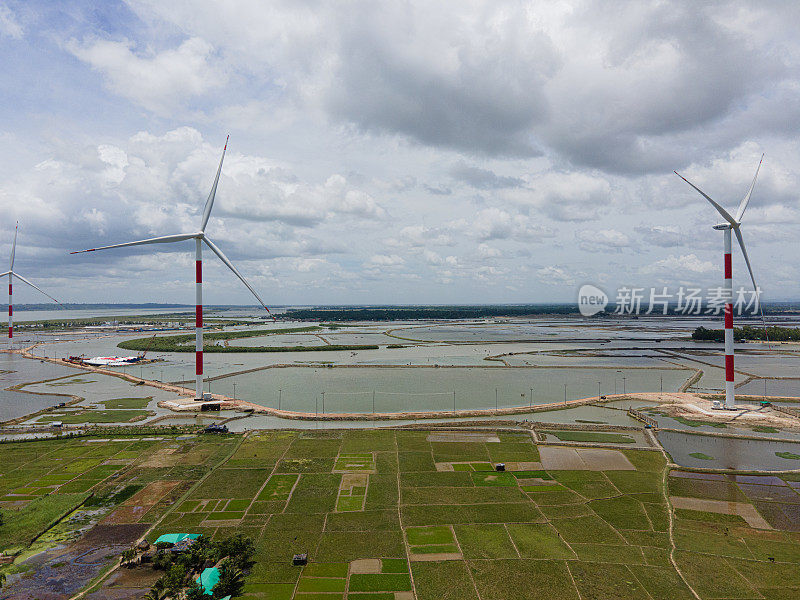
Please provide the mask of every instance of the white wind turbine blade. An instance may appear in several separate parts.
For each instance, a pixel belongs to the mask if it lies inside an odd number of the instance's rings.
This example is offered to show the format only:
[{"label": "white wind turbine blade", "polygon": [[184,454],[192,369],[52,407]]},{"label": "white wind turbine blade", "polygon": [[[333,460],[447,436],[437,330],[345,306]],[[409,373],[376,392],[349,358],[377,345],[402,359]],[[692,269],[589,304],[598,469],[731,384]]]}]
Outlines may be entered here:
[{"label": "white wind turbine blade", "polygon": [[759,294],[759,290],[756,284],[746,249],[744,243],[742,234],[739,227],[736,227],[732,229],[735,233],[747,267],[752,281],[758,304],[762,320],[762,322],[767,338],[767,342],[769,345],[769,340],[765,318]]},{"label": "white wind turbine blade", "polygon": [[13,271],[14,262],[15,258],[15,251],[17,238],[18,228],[18,221],[15,227],[15,233],[12,248],[10,260],[10,271]]},{"label": "white wind turbine blade", "polygon": [[763,161],[764,153],[761,158],[752,182],[750,187],[747,193],[740,203],[740,204],[737,210],[736,217],[737,222],[741,221],[741,219],[746,209],[753,191],[760,168]]},{"label": "white wind turbine blade", "polygon": [[77,251],[70,252],[70,254],[75,254],[122,247],[151,244],[176,242],[191,239],[198,237],[198,233],[191,233],[187,234],[182,234],[158,237],[124,243]]},{"label": "white wind turbine blade", "polygon": [[736,236],[751,278],[755,292],[759,289],[757,288],[753,273],[743,239],[742,234],[739,227],[733,228],[733,230]]},{"label": "white wind turbine blade", "polygon": [[204,232],[212,210],[222,166],[226,152],[229,136],[227,136],[222,155],[211,190],[204,208],[201,227],[200,230]]},{"label": "white wind turbine blade", "polygon": [[204,237],[203,239],[208,246],[233,272],[250,291],[254,295],[261,305],[269,313],[270,311],[256,291],[254,289],[245,279],[234,266],[228,258],[222,252],[208,237]]},{"label": "white wind turbine blade", "polygon": [[681,175],[676,171],[673,172],[682,179],[697,191],[713,205],[724,219],[732,226],[736,227],[737,222],[725,209],[712,199],[701,190]]},{"label": "white wind turbine blade", "polygon": [[58,304],[62,304],[60,302],[42,290],[31,282],[26,279],[15,272],[12,272],[13,277],[15,277],[32,287]]},{"label": "white wind turbine blade", "polygon": [[13,272],[10,271],[6,271],[8,272],[0,273],[0,277],[2,277],[11,273]]}]

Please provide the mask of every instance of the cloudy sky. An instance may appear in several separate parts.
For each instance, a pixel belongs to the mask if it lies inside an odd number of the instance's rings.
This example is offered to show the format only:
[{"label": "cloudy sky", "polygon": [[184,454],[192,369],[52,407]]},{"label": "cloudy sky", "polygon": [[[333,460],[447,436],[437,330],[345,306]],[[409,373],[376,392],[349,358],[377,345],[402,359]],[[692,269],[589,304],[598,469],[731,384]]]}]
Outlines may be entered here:
[{"label": "cloudy sky", "polygon": [[[733,212],[748,187],[762,153],[767,153],[743,228],[755,274],[767,300],[800,299],[800,185],[800,4],[793,2],[623,2],[389,1],[141,0],[89,2],[0,1],[0,209],[0,252],[8,256],[15,220],[20,220],[17,270],[66,302],[193,302],[192,242],[72,256],[70,250],[196,230],[227,133],[231,139],[208,232],[270,304],[499,303],[573,301],[580,284],[592,282],[613,294],[618,286],[719,285],[723,234],[710,229],[719,220],[712,207],[671,172],[676,169]],[[207,303],[251,303],[249,293],[217,260],[206,261]],[[735,284],[750,284],[740,254],[734,255]],[[17,285],[17,302],[38,302],[41,298]]]}]

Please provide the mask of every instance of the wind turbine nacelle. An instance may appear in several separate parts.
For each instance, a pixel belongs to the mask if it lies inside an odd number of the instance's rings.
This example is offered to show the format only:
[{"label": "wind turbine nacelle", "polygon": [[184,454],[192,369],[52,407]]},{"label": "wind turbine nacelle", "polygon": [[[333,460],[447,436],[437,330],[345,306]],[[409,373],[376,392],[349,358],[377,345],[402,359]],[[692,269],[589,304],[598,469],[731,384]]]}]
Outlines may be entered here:
[{"label": "wind turbine nacelle", "polygon": [[723,230],[730,229],[731,225],[727,223],[723,223],[725,224],[720,224],[713,226],[714,231],[715,230]]}]

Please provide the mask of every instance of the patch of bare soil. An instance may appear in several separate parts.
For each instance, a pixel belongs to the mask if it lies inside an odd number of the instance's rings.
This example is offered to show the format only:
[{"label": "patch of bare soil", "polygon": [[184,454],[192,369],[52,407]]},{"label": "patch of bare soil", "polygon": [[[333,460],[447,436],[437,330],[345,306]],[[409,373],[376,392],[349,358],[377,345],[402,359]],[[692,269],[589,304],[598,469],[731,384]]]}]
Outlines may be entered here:
[{"label": "patch of bare soil", "polygon": [[351,561],[350,566],[350,574],[381,574],[382,564],[380,559],[358,559],[360,560]]},{"label": "patch of bare soil", "polygon": [[452,560],[462,560],[463,558],[462,553],[431,553],[429,554],[410,554],[409,559],[413,562],[428,562]]},{"label": "patch of bare soil", "polygon": [[150,483],[122,504],[125,505],[154,505],[176,486],[180,483],[178,480],[158,480]]},{"label": "patch of bare soil", "polygon": [[176,480],[170,481],[165,481],[159,480],[151,483],[146,486],[127,500],[116,510],[103,520],[103,524],[115,524],[138,523],[147,512],[175,488],[180,482]]},{"label": "patch of bare soil", "polygon": [[149,590],[162,573],[154,569],[150,565],[140,566],[138,565],[130,568],[124,567],[116,570],[105,582],[103,587],[112,588],[138,588],[144,591]]},{"label": "patch of bare soil", "polygon": [[758,529],[774,529],[758,512],[752,504],[740,502],[733,502],[707,499],[671,496],[670,500],[675,508],[694,510],[722,514],[737,515],[741,517],[752,527]]},{"label": "patch of bare soil", "polygon": [[760,398],[751,397],[746,399],[737,395],[737,407],[745,409],[734,411],[712,409],[713,403],[711,399],[704,398],[697,394],[685,392],[681,393],[640,393],[635,395],[635,399],[659,402],[658,410],[672,417],[682,417],[693,420],[714,423],[729,423],[741,426],[754,426],[758,425],[771,426],[781,429],[796,430],[800,429],[800,419],[794,416],[779,412],[771,408],[763,409],[759,404]]},{"label": "patch of bare soil", "polygon": [[122,524],[137,523],[152,505],[145,505],[143,506],[122,506],[107,516],[102,522],[104,524]]},{"label": "patch of bare soil", "polygon": [[181,455],[175,455],[176,449],[174,448],[161,448],[150,456],[142,463],[137,466],[154,468],[163,467],[171,467],[176,465]]},{"label": "patch of bare soil", "polygon": [[447,431],[431,433],[427,437],[427,441],[432,442],[501,442],[496,434],[489,434],[474,432],[454,432]]}]

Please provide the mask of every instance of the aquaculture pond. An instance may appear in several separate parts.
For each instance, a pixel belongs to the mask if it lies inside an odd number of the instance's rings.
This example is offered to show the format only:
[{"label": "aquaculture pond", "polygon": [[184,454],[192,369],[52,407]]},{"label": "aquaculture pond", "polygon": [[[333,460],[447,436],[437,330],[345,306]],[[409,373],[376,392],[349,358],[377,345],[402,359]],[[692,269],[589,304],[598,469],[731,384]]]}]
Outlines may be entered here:
[{"label": "aquaculture pond", "polygon": [[656,433],[658,439],[677,464],[688,467],[700,467],[739,470],[756,470],[779,471],[800,469],[800,459],[785,457],[792,455],[800,456],[800,441],[795,442],[767,440],[745,439],[721,436],[701,435],[661,430]]}]

